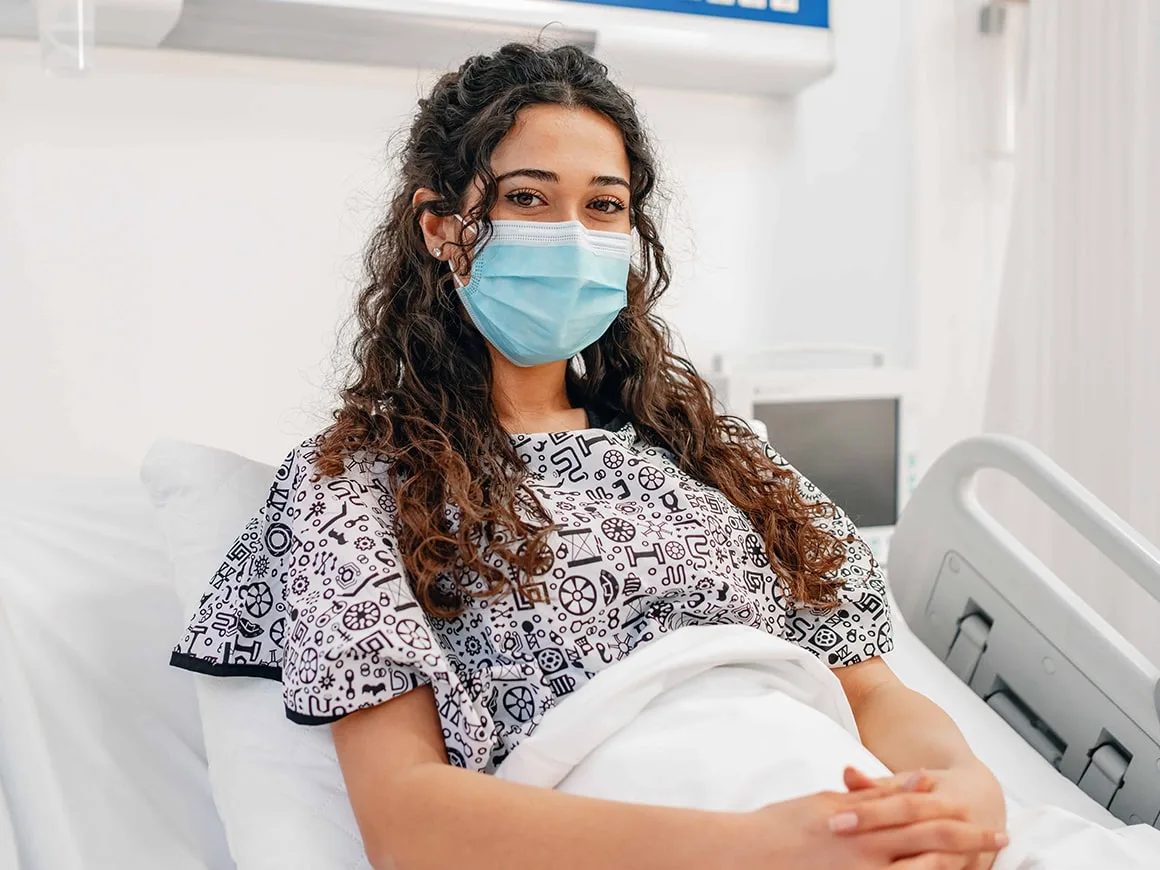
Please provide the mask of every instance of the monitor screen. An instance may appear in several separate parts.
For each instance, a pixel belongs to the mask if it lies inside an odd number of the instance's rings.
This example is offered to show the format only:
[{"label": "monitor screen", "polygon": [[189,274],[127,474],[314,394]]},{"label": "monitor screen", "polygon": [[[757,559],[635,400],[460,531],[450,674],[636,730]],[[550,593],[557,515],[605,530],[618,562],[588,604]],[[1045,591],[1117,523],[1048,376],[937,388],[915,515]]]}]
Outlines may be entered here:
[{"label": "monitor screen", "polygon": [[892,526],[897,522],[899,466],[899,398],[882,398],[788,402],[756,402],[753,407],[753,416],[767,426],[770,444],[848,514],[858,527]]}]

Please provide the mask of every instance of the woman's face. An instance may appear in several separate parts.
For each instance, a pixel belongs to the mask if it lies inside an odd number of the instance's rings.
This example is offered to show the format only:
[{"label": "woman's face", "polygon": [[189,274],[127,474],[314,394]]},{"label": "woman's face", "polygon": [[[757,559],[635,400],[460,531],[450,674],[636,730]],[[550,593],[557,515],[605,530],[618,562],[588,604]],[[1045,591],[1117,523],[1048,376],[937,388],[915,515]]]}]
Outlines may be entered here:
[{"label": "woman's face", "polygon": [[[528,107],[519,112],[516,123],[492,153],[492,170],[498,182],[498,199],[489,216],[492,220],[578,221],[591,230],[630,232],[629,165],[622,135],[616,125],[605,117],[588,109],[547,104]],[[476,190],[466,203],[468,208],[480,198]]]},{"label": "woman's face", "polygon": [[[520,110],[515,123],[492,153],[491,168],[497,182],[497,200],[490,212],[489,219],[552,222],[578,221],[590,230],[630,233],[629,161],[620,130],[612,121],[592,110],[543,103]],[[427,210],[419,218],[427,246],[436,258],[449,260],[458,283],[470,281],[470,254],[477,227],[463,224],[457,217],[441,217]],[[470,189],[462,210],[469,215],[482,196],[479,184]],[[414,204],[438,198],[432,189],[422,189],[415,194]]]}]

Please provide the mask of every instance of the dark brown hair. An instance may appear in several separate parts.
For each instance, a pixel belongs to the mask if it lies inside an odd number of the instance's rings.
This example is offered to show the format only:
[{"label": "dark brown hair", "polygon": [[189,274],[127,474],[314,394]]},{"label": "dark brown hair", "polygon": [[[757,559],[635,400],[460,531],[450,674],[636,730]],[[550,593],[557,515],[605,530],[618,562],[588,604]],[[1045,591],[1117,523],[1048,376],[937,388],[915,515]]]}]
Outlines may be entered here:
[{"label": "dark brown hair", "polygon": [[[574,47],[543,48],[513,43],[490,55],[474,57],[438,80],[428,98],[422,99],[401,153],[401,175],[384,221],[376,229],[364,257],[368,280],[357,301],[354,364],[333,423],[322,436],[317,467],[325,475],[338,476],[351,452],[368,449],[387,458],[397,507],[396,534],[408,578],[427,613],[445,618],[461,611],[465,599],[458,581],[466,568],[482,574],[490,595],[521,586],[551,567],[551,518],[526,482],[526,473],[493,407],[490,355],[482,337],[463,314],[446,265],[429,255],[418,219],[425,210],[444,217],[461,212],[470,184],[479,183],[483,198],[470,212],[487,238],[487,216],[498,198],[490,157],[524,108],[542,103],[586,108],[609,118],[621,130],[631,172],[630,218],[641,246],[626,287],[628,304],[604,335],[567,368],[566,389],[572,404],[607,416],[625,414],[644,441],[671,450],[682,470],[717,489],[747,514],[764,540],[771,565],[787,593],[799,603],[820,607],[836,604],[845,545],[811,521],[832,512],[833,505],[807,503],[799,494],[793,474],[768,458],[758,440],[741,421],[715,413],[710,389],[687,360],[672,350],[669,330],[653,311],[671,278],[651,208],[657,180],[655,160],[632,98],[608,79],[606,66]],[[411,200],[419,188],[432,188],[440,198],[414,207]]]}]

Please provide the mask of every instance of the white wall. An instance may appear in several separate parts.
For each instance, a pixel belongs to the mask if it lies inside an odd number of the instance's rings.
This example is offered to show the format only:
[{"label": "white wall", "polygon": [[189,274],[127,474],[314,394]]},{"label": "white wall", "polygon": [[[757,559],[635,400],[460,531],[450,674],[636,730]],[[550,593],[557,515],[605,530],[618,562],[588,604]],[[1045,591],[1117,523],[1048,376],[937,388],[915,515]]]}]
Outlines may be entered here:
[{"label": "white wall", "polygon": [[[764,264],[764,278],[752,288],[750,347],[773,341],[871,344],[885,349],[893,364],[913,364],[915,287],[910,275],[911,133],[910,90],[909,19],[914,3],[903,0],[831,0],[837,59],[837,73],[805,92],[793,108],[792,132],[768,166],[770,172],[768,201],[756,204],[754,246],[745,255]],[[768,155],[756,155],[759,164],[769,162]]]},{"label": "white wall", "polygon": [[912,139],[910,269],[915,289],[915,361],[921,390],[920,473],[954,442],[983,431],[983,406],[987,387],[993,331],[1010,216],[1013,181],[1013,163],[988,152],[991,103],[987,87],[988,49],[978,30],[979,0],[916,0],[910,4],[908,44],[911,69],[921,72],[909,78]]},{"label": "white wall", "polygon": [[[42,75],[33,43],[0,42],[0,403],[5,409],[0,472],[47,464],[60,471],[89,468],[132,470],[154,438],[167,435],[210,443],[272,461],[327,420],[337,326],[348,310],[362,244],[390,182],[383,143],[409,116],[424,80],[414,72],[161,52],[99,51],[97,72],[78,80],[57,80]],[[662,149],[675,199],[667,236],[677,267],[668,313],[698,363],[720,348],[741,349],[784,340],[870,342],[909,360],[913,295],[908,277],[908,114],[905,0],[834,0],[838,72],[794,102],[649,90],[637,95]]]}]

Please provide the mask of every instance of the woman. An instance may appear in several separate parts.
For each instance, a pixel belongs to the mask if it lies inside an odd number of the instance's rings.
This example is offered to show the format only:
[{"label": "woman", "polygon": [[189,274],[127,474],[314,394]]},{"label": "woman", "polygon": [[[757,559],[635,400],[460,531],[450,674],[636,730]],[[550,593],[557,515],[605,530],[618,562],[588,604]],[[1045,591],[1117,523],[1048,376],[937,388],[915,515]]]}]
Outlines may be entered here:
[{"label": "woman", "polygon": [[[359,300],[354,372],[333,425],[289,454],[262,509],[232,548],[174,657],[174,664],[205,672],[281,678],[289,719],[306,724],[329,723],[371,864],[398,868],[772,868],[985,867],[1005,841],[1003,795],[945,714],[898,682],[879,656],[892,645],[882,574],[847,518],[737,420],[716,415],[706,383],[670,347],[668,330],[653,312],[670,278],[651,208],[657,168],[631,98],[608,80],[603,66],[577,49],[511,45],[443,77],[420,105],[406,144],[399,188],[366,256],[369,281]],[[815,795],[741,815],[605,802],[534,789],[488,776],[554,706],[605,667],[674,627],[738,622],[796,641],[831,665],[846,691],[865,745],[899,776],[880,782],[847,770],[848,793]]]}]

